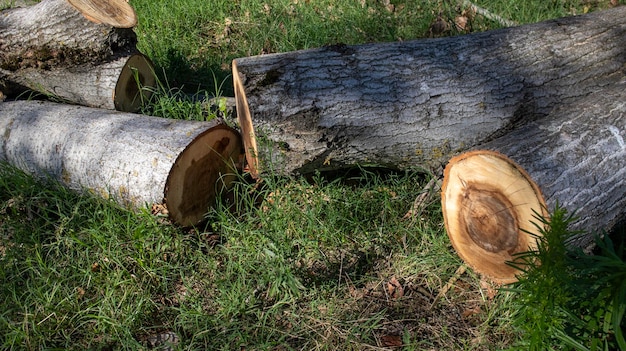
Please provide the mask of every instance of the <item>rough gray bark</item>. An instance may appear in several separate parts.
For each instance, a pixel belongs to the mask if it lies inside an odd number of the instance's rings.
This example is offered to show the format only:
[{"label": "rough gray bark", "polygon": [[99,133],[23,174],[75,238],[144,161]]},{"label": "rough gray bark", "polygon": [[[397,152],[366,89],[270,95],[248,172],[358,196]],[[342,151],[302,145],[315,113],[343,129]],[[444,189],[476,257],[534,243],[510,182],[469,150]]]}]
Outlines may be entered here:
[{"label": "rough gray bark", "polygon": [[228,185],[232,179],[235,165],[241,152],[241,142],[238,132],[214,121],[206,122],[173,120],[112,111],[44,102],[18,101],[14,102],[0,102],[0,161],[7,162],[33,175],[53,178],[76,190],[87,190],[99,196],[111,197],[124,206],[135,208],[164,203],[172,219],[182,225],[193,225],[199,222],[218,195],[220,190]]},{"label": "rough gray bark", "polygon": [[251,172],[271,168],[280,173],[302,173],[357,164],[397,168],[420,167],[436,167],[446,162],[452,155],[505,134],[516,126],[547,116],[556,106],[571,104],[590,93],[604,88],[623,77],[626,58],[626,7],[618,7],[610,10],[505,29],[448,38],[352,46],[336,45],[310,50],[236,59],[233,64],[238,113]]},{"label": "rough gray bark", "polygon": [[150,60],[142,54],[137,53],[114,58],[107,62],[95,63],[86,63],[69,67],[50,67],[49,69],[25,68],[14,72],[0,69],[0,80],[5,79],[6,95],[19,93],[28,95],[28,91],[33,91],[51,98],[85,106],[129,112],[136,112],[149,99],[156,84],[156,78],[154,74],[154,68]]},{"label": "rough gray bark", "polygon": [[105,24],[97,24],[87,19],[80,11],[65,0],[44,0],[36,5],[5,10],[1,12],[0,23],[0,68],[13,71],[19,69],[29,67],[47,67],[63,65],[73,65],[89,62],[106,61],[119,52],[131,52],[135,50],[137,40],[132,28],[118,28]]},{"label": "rough gray bark", "polygon": [[[102,108],[136,111],[139,106],[138,86],[132,76],[131,65],[142,80],[143,87],[154,87],[154,69],[147,58],[137,59],[136,36],[131,28],[117,28],[111,25],[96,23],[86,17],[103,17],[90,8],[88,13],[82,13],[65,0],[45,0],[30,7],[9,9],[1,12],[0,23],[0,91],[9,96],[16,96],[30,90],[73,103]],[[110,8],[116,8],[111,0]]]},{"label": "rough gray bark", "polygon": [[509,157],[523,167],[540,188],[546,201],[548,209],[552,210],[557,203],[571,213],[575,212],[579,217],[572,225],[572,230],[584,230],[586,234],[573,238],[572,245],[585,248],[592,243],[593,235],[611,231],[626,218],[626,78],[620,83],[614,84],[571,103],[561,105],[553,110],[547,118],[530,122],[493,141],[480,145],[480,148],[497,151]]}]

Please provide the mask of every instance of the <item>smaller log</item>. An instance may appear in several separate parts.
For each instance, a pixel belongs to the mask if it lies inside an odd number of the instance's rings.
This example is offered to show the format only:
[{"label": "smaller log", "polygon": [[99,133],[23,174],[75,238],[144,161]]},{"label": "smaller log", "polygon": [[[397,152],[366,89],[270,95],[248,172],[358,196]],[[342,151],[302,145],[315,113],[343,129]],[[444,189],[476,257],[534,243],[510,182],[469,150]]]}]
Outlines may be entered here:
[{"label": "smaller log", "polygon": [[[520,239],[528,229],[534,229],[530,222],[540,223],[528,211],[528,207],[547,218],[544,208],[553,209],[557,204],[577,216],[568,229],[582,232],[568,239],[567,245],[590,251],[593,247],[594,235],[610,232],[626,220],[626,94],[626,79],[618,83],[612,84],[575,102],[558,106],[545,118],[521,126],[502,136],[479,146],[486,151],[472,151],[451,159],[445,170],[442,194],[442,208],[447,230],[454,247],[462,258],[478,271],[499,280],[508,281],[515,279],[506,262],[511,254],[524,250],[529,243]],[[533,191],[525,191],[528,183]]]},{"label": "smaller log", "polygon": [[164,204],[174,222],[184,226],[192,226],[202,221],[209,208],[215,201],[223,189],[227,189],[234,178],[242,149],[239,133],[233,129],[216,121],[205,122],[176,120],[39,101],[0,102],[0,161],[9,163],[33,175],[41,177],[52,177],[72,189],[80,191],[86,190],[99,196],[113,199],[125,207],[137,209],[147,206]]},{"label": "smaller log", "polygon": [[540,233],[532,223],[537,221],[536,215],[547,217],[545,202],[538,187],[526,172],[512,160],[501,154],[490,151],[481,150],[464,153],[450,160],[445,170],[442,191],[442,210],[444,214],[444,223],[453,246],[460,257],[475,270],[484,274],[501,283],[512,283],[520,271],[506,263],[517,261],[514,255],[536,249],[536,240],[533,235],[539,237]]},{"label": "smaller log", "polygon": [[[0,69],[0,89],[8,95],[14,95],[31,90],[40,93],[53,99],[96,108],[111,109],[127,112],[137,112],[150,97],[156,85],[156,77],[152,62],[145,56],[139,53],[128,55],[123,55],[105,62],[95,63],[86,63],[70,67],[51,67],[47,69],[27,68],[16,71],[9,71]],[[4,85],[1,84],[4,79]]]}]

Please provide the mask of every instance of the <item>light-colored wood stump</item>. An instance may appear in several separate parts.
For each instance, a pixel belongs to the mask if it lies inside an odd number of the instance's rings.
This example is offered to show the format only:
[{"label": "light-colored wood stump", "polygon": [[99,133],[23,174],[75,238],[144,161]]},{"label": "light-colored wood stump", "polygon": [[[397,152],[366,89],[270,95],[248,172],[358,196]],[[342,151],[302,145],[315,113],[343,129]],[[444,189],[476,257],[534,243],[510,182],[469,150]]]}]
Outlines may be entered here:
[{"label": "light-colored wood stump", "polygon": [[237,131],[215,121],[205,122],[176,120],[47,102],[17,101],[0,103],[0,161],[9,163],[35,176],[53,178],[75,190],[86,190],[99,196],[113,199],[125,207],[137,209],[156,204],[166,206],[173,221],[184,226],[191,226],[199,223],[223,190],[228,188],[236,173],[242,149],[240,136]]},{"label": "light-colored wood stump", "polygon": [[475,270],[484,274],[499,282],[508,283],[513,282],[520,271],[506,263],[515,261],[516,254],[536,249],[536,239],[532,236],[541,234],[532,223],[537,221],[536,215],[547,216],[545,201],[538,187],[524,170],[506,156],[492,151],[475,151],[465,153],[450,160],[445,170],[442,188],[442,209],[447,232],[458,255]]}]

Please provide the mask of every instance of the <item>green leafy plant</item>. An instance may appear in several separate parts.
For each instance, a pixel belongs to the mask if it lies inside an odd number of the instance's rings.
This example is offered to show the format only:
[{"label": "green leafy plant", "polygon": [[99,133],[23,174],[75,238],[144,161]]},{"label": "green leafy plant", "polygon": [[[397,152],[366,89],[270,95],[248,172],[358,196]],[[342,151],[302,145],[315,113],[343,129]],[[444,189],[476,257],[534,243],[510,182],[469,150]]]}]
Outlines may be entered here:
[{"label": "green leafy plant", "polygon": [[515,266],[522,271],[518,282],[505,289],[515,294],[512,317],[513,325],[523,333],[521,345],[530,350],[573,349],[578,350],[626,350],[623,333],[623,319],[626,308],[626,267],[623,244],[616,248],[608,235],[596,239],[598,253],[594,255],[584,253],[581,249],[569,247],[566,241],[573,236],[581,233],[567,229],[575,217],[557,205],[550,219],[538,217],[539,222],[538,227],[542,235],[537,237],[538,249],[521,254],[522,263]]},{"label": "green leafy plant", "polygon": [[[623,321],[626,308],[626,265],[623,241],[617,248],[609,236],[595,238],[599,253],[595,255],[588,255],[578,252],[572,263],[573,268],[580,273],[576,278],[577,293],[580,297],[579,305],[582,310],[577,314],[570,317],[574,322],[569,332],[591,342],[589,347],[577,347],[572,344],[577,350],[612,350],[617,349],[626,350],[626,343],[623,330]],[[566,342],[573,338],[563,336],[562,340]]]}]

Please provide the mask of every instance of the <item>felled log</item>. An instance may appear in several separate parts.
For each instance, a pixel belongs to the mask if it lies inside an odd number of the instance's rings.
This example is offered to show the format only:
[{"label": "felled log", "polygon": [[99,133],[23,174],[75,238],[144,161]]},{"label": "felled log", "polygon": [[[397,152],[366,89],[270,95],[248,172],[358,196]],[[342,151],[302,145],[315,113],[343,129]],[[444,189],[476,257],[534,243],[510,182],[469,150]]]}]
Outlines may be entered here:
[{"label": "felled log", "polygon": [[485,150],[467,152],[452,159],[445,170],[444,183],[442,187],[442,208],[444,215],[444,221],[448,235],[458,255],[475,270],[503,283],[511,283],[520,270],[506,263],[517,261],[514,255],[538,248],[534,236],[541,235],[532,222],[539,223],[537,216],[547,216],[546,206],[542,195],[538,187],[522,168],[504,155]]},{"label": "felled log", "polygon": [[136,53],[113,58],[105,62],[91,63],[85,63],[69,67],[65,66],[58,66],[42,69],[31,67],[12,71],[0,70],[0,78],[10,83],[6,85],[7,95],[25,94],[27,90],[32,90],[54,99],[85,106],[129,112],[136,112],[149,99],[156,84],[156,79],[153,66],[149,58],[139,53]]},{"label": "felled log", "polygon": [[132,111],[137,110],[141,103],[140,86],[147,87],[143,92],[146,99],[155,85],[154,70],[149,60],[138,53],[136,47],[137,40],[132,28],[136,23],[135,13],[125,0],[112,0],[96,2],[84,0],[45,0],[35,5],[4,10],[0,14],[0,89],[5,95],[16,96],[30,90],[70,102],[94,107]]},{"label": "felled log", "polygon": [[174,120],[113,111],[39,101],[0,102],[0,161],[7,162],[31,174],[42,177],[51,177],[76,190],[86,190],[97,195],[115,200],[124,206],[135,209],[153,205],[165,205],[173,221],[184,226],[194,225],[201,221],[222,190],[227,188],[233,179],[237,162],[242,151],[241,140],[238,132],[215,121],[206,122]]},{"label": "felled log", "polygon": [[545,118],[530,122],[490,142],[480,145],[485,151],[472,151],[453,158],[445,168],[442,190],[442,206],[446,228],[452,243],[460,257],[476,270],[504,282],[511,282],[519,271],[507,265],[506,261],[514,261],[513,255],[535,247],[534,240],[529,233],[539,234],[532,223],[541,224],[536,215],[548,216],[547,210],[554,209],[557,203],[579,218],[572,223],[570,230],[583,232],[569,239],[568,245],[589,249],[593,243],[594,235],[609,232],[626,219],[626,95],[626,79],[570,104],[563,104],[556,108]]},{"label": "felled log", "polygon": [[235,59],[233,63],[234,82],[238,116],[251,174],[271,168],[278,173],[302,173],[357,164],[398,168],[421,167],[434,168],[444,163],[453,155],[506,133],[516,126],[547,116],[556,105],[572,103],[622,77],[626,50],[626,7],[618,7],[610,10],[499,30],[447,38],[351,46],[333,45],[317,49]]}]

